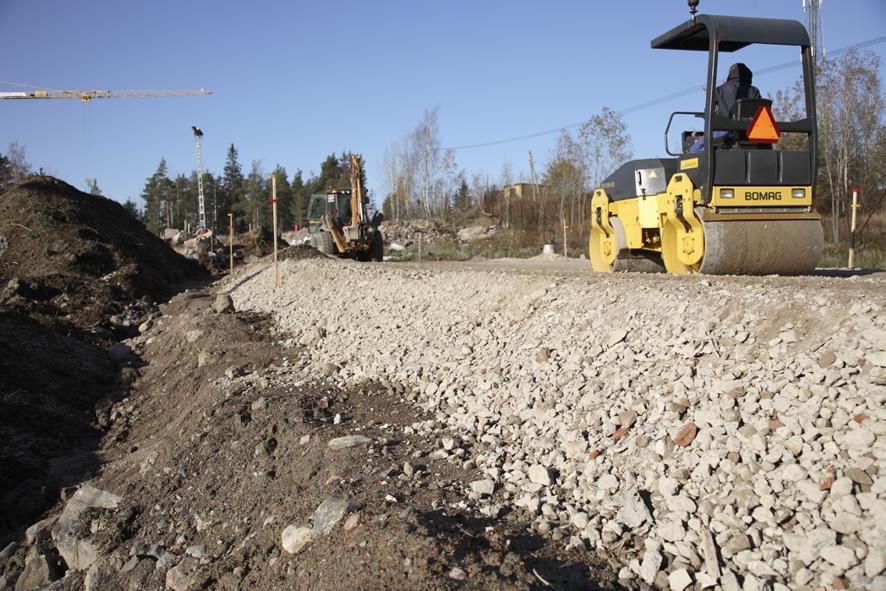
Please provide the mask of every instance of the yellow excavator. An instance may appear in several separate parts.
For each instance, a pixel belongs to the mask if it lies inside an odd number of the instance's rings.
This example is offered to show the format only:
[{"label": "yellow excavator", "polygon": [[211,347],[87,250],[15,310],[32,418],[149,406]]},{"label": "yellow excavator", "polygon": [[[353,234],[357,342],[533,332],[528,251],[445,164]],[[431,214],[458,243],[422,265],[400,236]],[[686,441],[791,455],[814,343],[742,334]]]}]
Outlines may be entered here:
[{"label": "yellow excavator", "polygon": [[383,216],[379,211],[370,217],[367,210],[368,202],[362,180],[362,161],[360,156],[351,154],[350,190],[330,189],[328,193],[312,195],[308,210],[308,226],[311,244],[319,251],[345,258],[351,258],[362,261],[383,261],[383,236],[379,226],[383,220]]},{"label": "yellow excavator", "polygon": [[[813,185],[816,177],[817,137],[813,56],[809,35],[800,21],[696,14],[697,0],[689,0],[692,18],[653,40],[651,48],[708,52],[705,112],[672,112],[664,135],[669,158],[635,160],[622,165],[592,193],[589,256],[595,271],[636,270],[663,270],[675,274],[806,274],[814,271],[824,245],[820,217],[813,208]],[[806,117],[793,121],[775,121],[769,99],[740,97],[726,117],[715,109],[719,54],[735,52],[751,45],[797,46],[801,54]],[[675,116],[693,117],[704,120],[704,132],[683,131],[678,151],[672,151],[668,138]],[[783,133],[795,134],[790,149],[775,149]]]}]

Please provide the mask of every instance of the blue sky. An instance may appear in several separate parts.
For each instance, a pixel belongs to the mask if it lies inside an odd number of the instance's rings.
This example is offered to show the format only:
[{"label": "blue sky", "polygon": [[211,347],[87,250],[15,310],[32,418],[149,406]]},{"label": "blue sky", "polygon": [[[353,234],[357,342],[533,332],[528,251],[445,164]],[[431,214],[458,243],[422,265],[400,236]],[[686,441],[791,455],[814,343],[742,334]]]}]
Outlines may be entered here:
[{"label": "blue sky", "polygon": [[[292,2],[83,0],[0,0],[0,37],[5,52],[0,80],[74,89],[208,88],[215,94],[208,97],[102,100],[84,106],[78,101],[3,101],[0,105],[0,151],[14,140],[26,146],[30,163],[83,188],[85,177],[95,177],[105,194],[119,200],[137,196],[163,156],[173,174],[194,169],[192,123],[204,128],[204,157],[208,170],[221,173],[228,144],[237,145],[245,171],[253,160],[261,160],[266,171],[279,162],[289,170],[317,171],[324,155],[348,149],[365,154],[370,187],[378,195],[384,191],[381,166],[384,149],[415,126],[424,110],[440,105],[440,134],[445,147],[490,142],[581,122],[605,106],[622,109],[704,82],[703,54],[650,50],[650,40],[688,17],[685,0],[590,1],[454,0],[447,2],[392,0],[327,2],[298,0]],[[886,3],[882,0],[825,0],[822,11],[825,48],[833,50],[886,34]],[[542,169],[557,134],[458,152],[457,163],[469,173],[485,172],[495,181],[507,161],[516,175],[528,171],[527,152],[531,150]],[[701,93],[626,115],[636,156],[662,155],[666,119],[672,110],[701,109]],[[800,0],[701,0],[701,12],[804,19]],[[793,60],[794,53],[737,53],[754,70]],[[764,94],[786,85],[800,73],[798,68],[755,79]],[[871,48],[883,58],[886,43]]]}]

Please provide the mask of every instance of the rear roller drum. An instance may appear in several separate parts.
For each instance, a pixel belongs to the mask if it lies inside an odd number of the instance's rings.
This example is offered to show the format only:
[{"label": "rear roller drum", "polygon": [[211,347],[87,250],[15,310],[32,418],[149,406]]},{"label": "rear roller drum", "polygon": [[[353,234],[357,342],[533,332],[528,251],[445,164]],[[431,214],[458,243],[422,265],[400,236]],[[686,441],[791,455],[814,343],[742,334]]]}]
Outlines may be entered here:
[{"label": "rear roller drum", "polygon": [[705,237],[705,251],[699,272],[704,274],[725,275],[799,275],[812,273],[818,263],[823,247],[823,230],[819,219],[774,219],[747,221],[703,221]]}]

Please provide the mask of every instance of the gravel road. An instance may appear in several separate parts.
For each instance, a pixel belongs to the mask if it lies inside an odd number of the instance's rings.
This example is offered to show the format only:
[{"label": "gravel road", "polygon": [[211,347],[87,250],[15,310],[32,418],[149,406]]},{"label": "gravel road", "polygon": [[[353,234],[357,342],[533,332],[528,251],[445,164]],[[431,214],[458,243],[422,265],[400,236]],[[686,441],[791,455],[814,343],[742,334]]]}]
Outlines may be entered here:
[{"label": "gravel road", "polygon": [[[620,562],[619,580],[628,587],[753,589],[886,588],[886,274],[845,276],[833,271],[810,277],[682,277],[632,274],[594,275],[585,261],[495,261],[478,263],[358,264],[329,259],[282,262],[283,288],[273,291],[273,270],[264,263],[241,272],[226,284],[238,308],[270,312],[295,341],[305,346],[318,374],[334,369],[345,381],[378,380],[395,385],[436,418],[411,425],[417,434],[443,427],[475,449],[474,459],[485,477],[465,487],[487,516],[506,510],[522,510],[533,517],[532,528],[572,546],[586,546]],[[432,455],[440,462],[460,460],[445,444]]]}]

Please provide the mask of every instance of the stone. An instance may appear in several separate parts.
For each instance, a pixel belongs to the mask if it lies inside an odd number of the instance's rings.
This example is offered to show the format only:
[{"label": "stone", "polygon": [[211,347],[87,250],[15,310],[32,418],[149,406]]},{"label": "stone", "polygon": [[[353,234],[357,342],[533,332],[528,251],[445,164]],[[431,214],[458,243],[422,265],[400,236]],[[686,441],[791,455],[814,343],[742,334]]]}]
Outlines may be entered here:
[{"label": "stone", "polygon": [[597,484],[600,488],[606,491],[612,492],[618,489],[619,485],[619,481],[618,477],[612,474],[604,474],[598,479]]},{"label": "stone", "polygon": [[672,572],[668,575],[668,581],[671,591],[682,591],[692,584],[692,579],[686,568],[682,569],[679,569]]},{"label": "stone", "polygon": [[313,529],[319,533],[324,534],[328,534],[341,519],[345,517],[349,510],[349,500],[339,497],[330,497],[323,501],[314,512],[312,520]]},{"label": "stone", "polygon": [[360,513],[353,513],[348,516],[343,525],[344,531],[350,531],[356,528],[359,523],[360,519]]},{"label": "stone", "polygon": [[818,559],[822,549],[836,544],[836,533],[832,530],[828,528],[817,528],[809,532],[798,534],[788,533],[784,534],[783,539],[786,547],[792,552],[796,554],[796,557],[808,566]]},{"label": "stone", "polygon": [[832,530],[840,534],[849,535],[858,531],[864,527],[864,521],[860,518],[845,512],[838,512],[828,522]]},{"label": "stone", "polygon": [[201,545],[191,545],[185,549],[185,554],[188,556],[199,559],[203,558],[207,555],[206,550],[204,545],[200,544]]},{"label": "stone", "polygon": [[830,545],[822,548],[819,555],[825,560],[839,569],[844,572],[853,566],[858,564],[858,560],[854,552],[848,547],[840,545]]},{"label": "stone", "polygon": [[697,507],[696,503],[691,499],[683,494],[666,497],[666,505],[670,511],[692,513],[696,511]]},{"label": "stone", "polygon": [[844,435],[843,442],[846,445],[851,448],[861,450],[867,450],[872,446],[876,438],[874,434],[867,428],[862,426],[851,430],[846,434]]},{"label": "stone", "polygon": [[738,533],[733,535],[732,535],[722,547],[721,550],[725,557],[729,558],[743,551],[751,548],[751,543],[749,538],[746,534]]},{"label": "stone", "polygon": [[674,444],[679,447],[687,447],[693,442],[697,435],[698,430],[696,425],[693,423],[688,423],[681,428],[674,439]]},{"label": "stone", "polygon": [[64,573],[54,556],[50,554],[37,552],[33,548],[28,554],[25,560],[24,568],[15,584],[15,591],[32,591],[40,588],[62,577]]},{"label": "stone", "polygon": [[706,527],[701,531],[702,545],[702,552],[704,560],[705,568],[706,573],[716,581],[721,575],[716,543],[710,531]]},{"label": "stone", "polygon": [[640,566],[640,576],[643,581],[650,585],[652,585],[659,571],[663,561],[662,555],[656,551],[647,549],[644,553],[642,562]]},{"label": "stone", "polygon": [[336,438],[329,440],[327,444],[328,448],[332,450],[340,450],[367,444],[371,441],[368,437],[361,435],[350,435]]},{"label": "stone", "polygon": [[617,329],[610,332],[610,335],[607,341],[607,346],[612,347],[625,340],[628,334],[627,330],[621,329]]},{"label": "stone", "polygon": [[836,360],[836,356],[833,352],[829,351],[825,351],[820,355],[818,359],[818,363],[819,367],[824,368],[829,367],[834,364]]},{"label": "stone", "polygon": [[471,482],[470,486],[473,491],[481,495],[486,496],[490,496],[494,493],[495,487],[495,482],[490,479],[484,479]]},{"label": "stone", "polygon": [[872,578],[876,577],[886,570],[886,549],[882,548],[869,548],[867,556],[865,557],[863,565],[865,576]]},{"label": "stone", "polygon": [[57,517],[54,516],[41,520],[27,528],[25,535],[25,541],[28,546],[34,545],[38,541],[40,542],[48,540],[51,535],[51,530],[57,521]]},{"label": "stone", "polygon": [[760,560],[755,560],[747,563],[746,567],[754,576],[764,578],[776,577],[778,573],[770,567],[766,561]]},{"label": "stone", "polygon": [[625,427],[629,428],[633,426],[636,421],[637,417],[637,413],[632,410],[628,410],[619,414],[619,423],[621,427]]},{"label": "stone", "polygon": [[297,554],[303,551],[320,534],[314,530],[310,528],[292,525],[290,525],[283,530],[281,537],[282,546],[285,551],[291,554]]},{"label": "stone", "polygon": [[638,528],[648,521],[652,522],[652,517],[646,505],[636,490],[626,493],[623,500],[623,505],[618,513],[618,518],[620,522],[632,529]]},{"label": "stone", "polygon": [[528,471],[528,475],[530,482],[544,486],[550,486],[552,482],[550,471],[546,467],[536,464],[529,467]]},{"label": "stone", "polygon": [[199,566],[199,561],[191,557],[184,557],[176,566],[169,569],[166,573],[165,579],[166,587],[175,591],[188,591],[191,587],[193,579],[193,575]]},{"label": "stone", "polygon": [[449,578],[460,581],[465,580],[467,576],[466,572],[462,568],[458,567],[453,567],[448,574]]},{"label": "stone", "polygon": [[845,476],[860,486],[871,486],[873,482],[872,478],[864,471],[856,467],[849,467],[844,472]]},{"label": "stone", "polygon": [[118,588],[116,584],[116,576],[121,570],[119,559],[102,556],[95,561],[87,570],[83,582],[83,591],[103,591],[110,589]]},{"label": "stone", "polygon": [[215,299],[212,308],[216,314],[224,314],[233,313],[235,309],[233,300],[229,294],[225,293],[219,293]]}]

